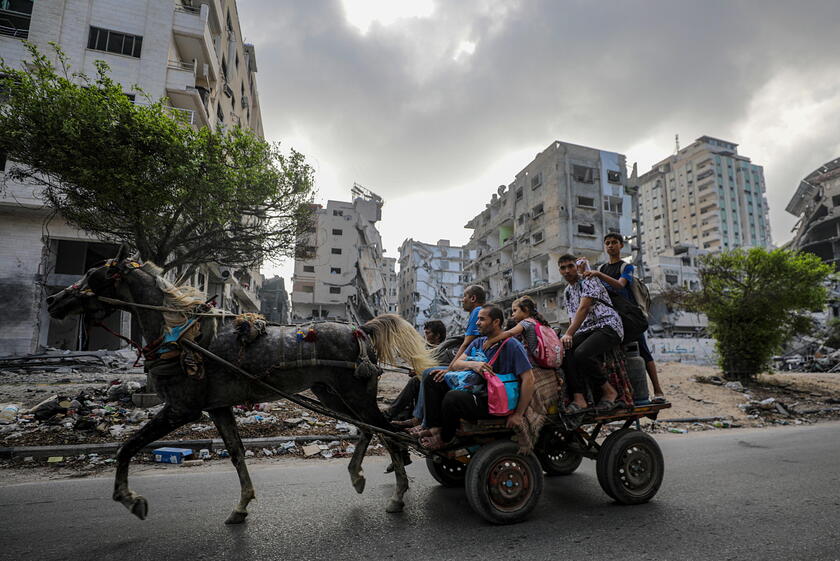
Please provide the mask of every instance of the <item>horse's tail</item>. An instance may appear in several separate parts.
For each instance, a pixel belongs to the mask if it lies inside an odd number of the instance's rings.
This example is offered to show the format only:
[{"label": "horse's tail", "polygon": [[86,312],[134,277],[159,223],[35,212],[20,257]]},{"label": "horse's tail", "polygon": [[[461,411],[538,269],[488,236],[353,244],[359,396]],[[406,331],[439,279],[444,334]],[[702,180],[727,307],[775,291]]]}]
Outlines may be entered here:
[{"label": "horse's tail", "polygon": [[365,330],[369,333],[380,362],[392,364],[397,364],[397,358],[400,357],[409,363],[414,371],[419,373],[438,364],[434,360],[423,339],[406,320],[396,314],[384,314],[374,318],[364,325]]}]

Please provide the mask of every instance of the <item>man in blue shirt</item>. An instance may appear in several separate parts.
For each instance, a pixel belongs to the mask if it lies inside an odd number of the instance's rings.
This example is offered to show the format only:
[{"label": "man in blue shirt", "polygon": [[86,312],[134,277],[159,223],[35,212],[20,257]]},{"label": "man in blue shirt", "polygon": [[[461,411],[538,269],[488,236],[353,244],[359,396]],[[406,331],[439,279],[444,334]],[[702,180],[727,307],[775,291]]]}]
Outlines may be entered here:
[{"label": "man in blue shirt", "polygon": [[[470,360],[469,355],[473,349],[481,350],[486,339],[498,336],[503,330],[504,316],[500,308],[492,305],[486,305],[479,308],[477,324],[481,337],[475,338],[467,348],[453,361],[451,368],[458,371],[471,370],[477,373],[490,372],[518,375],[521,385],[520,396],[516,411],[507,417],[506,424],[510,429],[522,425],[524,414],[531,401],[534,390],[534,374],[524,346],[514,337],[498,343],[485,352],[490,359],[500,353],[492,366],[488,363]],[[453,439],[461,418],[472,422],[481,418],[494,418],[489,412],[486,392],[474,393],[450,389],[441,376],[429,376],[423,381],[426,398],[426,418],[429,428],[421,442],[426,448],[435,449],[445,446]]]},{"label": "man in blue shirt", "polygon": [[[596,277],[601,280],[608,289],[616,292],[635,304],[636,300],[630,289],[633,281],[634,266],[621,260],[621,251],[625,245],[622,238],[618,233],[609,233],[604,238],[604,247],[609,259],[609,263],[602,265],[598,271],[588,271],[582,274],[586,278]],[[659,403],[667,401],[659,382],[657,368],[643,333],[638,340],[639,353],[645,362],[647,372],[654,389],[654,402]]]}]

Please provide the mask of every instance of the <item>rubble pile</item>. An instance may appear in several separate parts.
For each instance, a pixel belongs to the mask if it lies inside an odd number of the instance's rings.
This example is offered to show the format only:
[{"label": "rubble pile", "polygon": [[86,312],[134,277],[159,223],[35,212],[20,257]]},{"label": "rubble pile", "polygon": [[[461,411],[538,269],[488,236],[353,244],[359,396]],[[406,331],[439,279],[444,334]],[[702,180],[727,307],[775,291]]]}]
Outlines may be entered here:
[{"label": "rubble pile", "polygon": [[79,371],[92,372],[105,372],[115,370],[128,370],[131,364],[136,358],[134,351],[127,349],[115,351],[104,350],[90,351],[75,351],[61,350],[48,348],[45,352],[21,356],[0,357],[0,374],[45,373],[71,374]]}]

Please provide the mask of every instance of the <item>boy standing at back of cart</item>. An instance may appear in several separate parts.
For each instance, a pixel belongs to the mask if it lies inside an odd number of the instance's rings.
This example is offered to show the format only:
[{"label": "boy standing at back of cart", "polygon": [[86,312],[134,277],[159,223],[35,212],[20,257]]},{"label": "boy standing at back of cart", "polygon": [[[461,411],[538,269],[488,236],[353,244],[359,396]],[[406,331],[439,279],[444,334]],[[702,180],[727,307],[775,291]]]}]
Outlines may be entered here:
[{"label": "boy standing at back of cart", "polygon": [[[608,289],[617,293],[632,302],[637,303],[630,286],[634,281],[634,266],[621,260],[621,252],[624,246],[623,238],[618,233],[608,233],[604,238],[604,247],[609,259],[608,263],[602,265],[598,271],[586,271],[581,275],[585,278],[597,278],[603,282]],[[666,400],[658,378],[657,368],[646,341],[644,333],[638,339],[639,354],[645,362],[646,370],[653,386],[654,392],[653,403],[662,403]]]}]

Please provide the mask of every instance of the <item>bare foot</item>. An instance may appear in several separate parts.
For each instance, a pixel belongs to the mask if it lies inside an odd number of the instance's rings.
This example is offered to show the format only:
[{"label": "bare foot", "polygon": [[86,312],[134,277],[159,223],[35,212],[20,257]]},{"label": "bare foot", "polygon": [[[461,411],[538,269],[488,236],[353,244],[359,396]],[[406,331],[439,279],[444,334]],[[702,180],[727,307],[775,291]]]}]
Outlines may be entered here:
[{"label": "bare foot", "polygon": [[449,444],[443,442],[439,431],[431,436],[424,437],[420,440],[420,444],[424,447],[430,450],[436,450],[444,447]]}]

